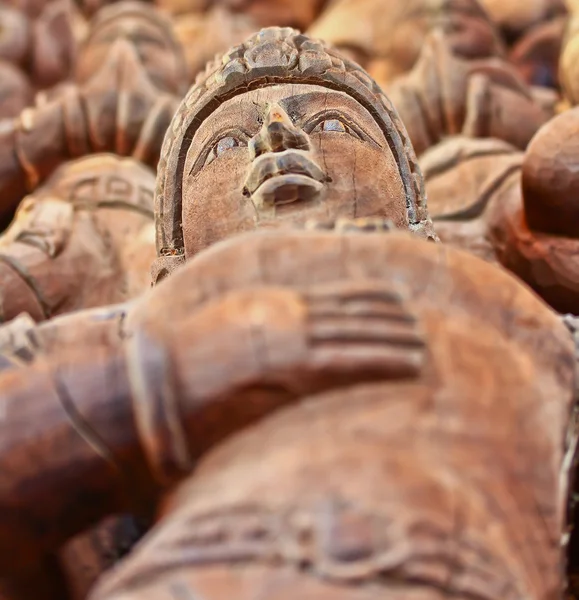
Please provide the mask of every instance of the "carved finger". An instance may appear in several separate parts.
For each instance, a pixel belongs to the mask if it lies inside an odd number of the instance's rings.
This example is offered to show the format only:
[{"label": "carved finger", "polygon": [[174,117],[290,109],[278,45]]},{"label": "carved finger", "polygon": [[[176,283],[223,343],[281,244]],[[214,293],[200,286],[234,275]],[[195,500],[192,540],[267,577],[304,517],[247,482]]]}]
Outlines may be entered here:
[{"label": "carved finger", "polygon": [[400,378],[418,375],[424,359],[425,342],[415,317],[404,304],[403,300],[386,287],[367,282],[355,284],[328,286],[309,294],[307,331],[314,356],[314,364],[322,369],[350,375],[358,373],[360,377],[371,372],[381,378]]}]

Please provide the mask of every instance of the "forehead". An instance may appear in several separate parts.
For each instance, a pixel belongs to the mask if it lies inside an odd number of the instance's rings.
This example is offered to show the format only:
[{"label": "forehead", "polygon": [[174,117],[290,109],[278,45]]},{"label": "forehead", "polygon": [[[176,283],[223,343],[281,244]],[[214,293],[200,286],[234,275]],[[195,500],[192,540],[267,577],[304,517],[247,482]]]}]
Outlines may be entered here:
[{"label": "forehead", "polygon": [[384,134],[376,121],[369,111],[353,98],[344,92],[329,89],[319,85],[297,84],[288,83],[256,89],[234,97],[220,105],[200,126],[193,138],[195,145],[202,144],[216,132],[236,127],[248,134],[255,134],[261,126],[265,114],[270,104],[277,103],[286,111],[296,126],[301,126],[307,123],[309,119],[325,112],[339,115],[355,123],[363,129],[380,145],[387,144]]},{"label": "forehead", "polygon": [[102,201],[113,200],[142,204],[146,208],[152,207],[152,192],[155,180],[154,174],[141,164],[131,159],[123,159],[108,155],[101,155],[77,160],[65,165],[55,172],[51,178],[40,188],[33,195],[41,199],[45,197],[58,197],[65,200],[76,201],[93,199]]}]

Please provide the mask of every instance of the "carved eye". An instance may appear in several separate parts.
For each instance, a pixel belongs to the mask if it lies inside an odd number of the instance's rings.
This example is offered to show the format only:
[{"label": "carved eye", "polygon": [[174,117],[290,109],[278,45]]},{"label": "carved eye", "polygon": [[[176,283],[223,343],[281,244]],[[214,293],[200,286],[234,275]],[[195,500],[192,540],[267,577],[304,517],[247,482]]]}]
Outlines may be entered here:
[{"label": "carved eye", "polygon": [[213,146],[208,154],[205,162],[205,166],[209,165],[214,160],[229,150],[238,147],[245,145],[245,143],[236,138],[232,136],[227,136],[220,139]]},{"label": "carved eye", "polygon": [[322,121],[317,124],[312,131],[312,133],[330,132],[337,133],[342,133],[351,135],[355,137],[360,138],[361,136],[351,127],[347,125],[341,120],[337,118],[330,118]]},{"label": "carved eye", "polygon": [[319,124],[316,129],[323,131],[331,131],[345,133],[348,131],[346,125],[337,119],[329,119],[331,120],[326,120]]},{"label": "carved eye", "polygon": [[314,132],[330,131],[333,132],[348,133],[348,128],[344,123],[338,119],[329,119],[321,122],[317,124],[313,131]]}]

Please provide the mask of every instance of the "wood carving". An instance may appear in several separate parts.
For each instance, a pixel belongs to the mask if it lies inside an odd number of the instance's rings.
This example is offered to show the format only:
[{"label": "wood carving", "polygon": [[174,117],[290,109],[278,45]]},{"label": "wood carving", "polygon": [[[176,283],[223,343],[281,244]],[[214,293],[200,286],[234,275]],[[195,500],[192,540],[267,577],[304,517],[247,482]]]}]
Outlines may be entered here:
[{"label": "wood carving", "polygon": [[537,25],[524,34],[513,47],[509,55],[510,60],[516,67],[518,72],[529,85],[543,86],[558,89],[559,83],[558,68],[564,34],[567,23],[567,17],[559,17]]},{"label": "wood carving", "polygon": [[534,26],[566,13],[569,0],[533,0],[529,1],[513,0],[479,0],[493,21],[498,25],[509,41],[516,39]]},{"label": "wood carving", "polygon": [[24,109],[32,103],[34,93],[37,89],[53,85],[69,76],[76,51],[76,40],[73,32],[75,16],[71,0],[56,0],[45,7],[37,18],[32,19],[22,12],[8,5],[0,5],[0,119],[16,117]]},{"label": "wood carving", "polygon": [[430,213],[441,241],[468,251],[488,261],[498,262],[494,247],[489,238],[487,228],[487,212],[492,204],[505,202],[505,198],[513,194],[520,197],[520,174],[524,153],[503,141],[492,138],[478,139],[458,136],[449,138],[426,151],[419,160],[424,177]]},{"label": "wood carving", "polygon": [[27,76],[16,66],[8,62],[0,61],[0,120],[17,117],[23,110],[33,102],[34,91]]},{"label": "wood carving", "polygon": [[[17,119],[3,125],[0,130],[0,213],[9,213],[26,194],[32,192],[62,163],[93,153],[112,152],[120,156],[130,156],[152,167],[156,167],[163,137],[180,99],[174,92],[181,89],[187,80],[184,60],[177,41],[169,42],[169,29],[162,19],[156,20],[154,9],[122,3],[110,8],[97,17],[92,36],[83,50],[78,68],[79,85],[68,85],[55,97],[23,111]],[[105,34],[111,38],[107,44],[102,38]],[[87,72],[91,69],[96,69],[90,77]]]},{"label": "wood carving", "polygon": [[556,117],[539,130],[525,154],[522,171],[522,194],[509,196],[509,202],[497,203],[487,217],[490,237],[501,262],[525,281],[560,312],[579,313],[579,301],[576,294],[579,289],[579,275],[578,248],[579,230],[576,225],[578,212],[576,167],[577,155],[577,133],[579,129],[579,109],[572,109]]},{"label": "wood carving", "polygon": [[579,264],[578,260],[579,238],[577,198],[579,193],[576,171],[578,149],[576,140],[579,129],[579,109],[571,109],[552,119],[538,131],[524,154],[497,140],[450,140],[430,150],[421,159],[431,211],[436,230],[442,241],[470,251],[488,260],[501,264],[522,279],[556,310],[563,313],[579,314]]},{"label": "wood carving", "polygon": [[577,60],[579,48],[579,4],[573,8],[569,18],[562,46],[559,62],[559,79],[563,95],[568,105],[573,106],[579,103],[579,69],[577,65]]},{"label": "wood carving", "polygon": [[[4,210],[30,191],[10,228],[0,238],[0,328],[0,597],[4,600],[85,600],[94,581],[130,549],[129,557],[102,578],[90,600],[254,597],[274,593],[281,598],[456,598],[552,600],[561,593],[567,505],[577,430],[571,411],[577,399],[577,334],[524,285],[489,261],[506,265],[560,310],[579,312],[574,175],[576,114],[572,111],[552,121],[521,151],[550,113],[541,93],[524,84],[502,59],[482,57],[489,21],[459,4],[448,11],[464,29],[434,31],[413,71],[391,86],[403,119],[367,72],[331,48],[292,29],[263,29],[209,65],[178,107],[188,73],[170,23],[139,3],[120,3],[98,12],[77,63],[76,80],[48,93],[17,119],[0,124],[0,191]],[[446,245],[425,243],[437,240],[427,209],[423,170],[432,211]],[[250,15],[273,9],[277,3],[236,3]],[[133,549],[157,508],[158,521],[147,538]],[[230,18],[221,5],[202,18]],[[153,219],[153,171],[160,153]],[[488,261],[451,248],[465,246]],[[153,290],[145,265],[153,261]],[[476,56],[460,55],[462,41]],[[469,47],[465,31],[479,35]],[[422,154],[419,166],[411,139]]]},{"label": "wood carving", "polygon": [[216,7],[224,9],[234,17],[244,15],[248,17],[257,24],[256,30],[262,27],[275,26],[283,26],[294,27],[304,31],[312,23],[326,5],[329,0],[154,0],[157,5],[173,15],[195,14],[199,15]]},{"label": "wood carving", "polygon": [[[2,571],[16,573],[92,521],[126,505],[128,489],[143,497],[195,471],[186,487],[173,498],[155,532],[90,595],[93,599],[169,597],[251,597],[271,584],[279,597],[400,598],[445,596],[548,599],[556,596],[562,585],[560,566],[567,474],[562,470],[566,431],[574,394],[575,345],[565,326],[535,295],[506,273],[467,254],[399,232],[373,233],[280,230],[247,233],[204,251],[138,301],[115,311],[78,313],[35,327],[37,338],[50,329],[54,348],[46,358],[0,374],[7,418],[0,423],[0,562]],[[77,352],[79,342],[91,343],[91,356]],[[171,320],[158,316],[170,305]]]},{"label": "wood carving", "polygon": [[150,82],[160,91],[181,96],[186,92],[188,85],[183,49],[177,38],[171,21],[163,13],[152,6],[139,1],[127,0],[103,7],[91,20],[89,33],[80,50],[75,70],[75,78],[78,83],[83,84],[89,81],[98,71],[107,59],[113,45],[128,42],[136,53],[139,63],[145,71]]},{"label": "wood carving", "polygon": [[31,17],[21,10],[5,4],[0,7],[0,62],[8,61],[22,69],[30,81],[30,85],[37,89],[49,87],[71,76],[79,38],[79,14],[72,0],[55,0],[43,6],[38,15]]},{"label": "wood carving", "polygon": [[537,130],[551,116],[533,96],[529,88],[519,77],[513,67],[506,62],[496,58],[475,60],[464,60],[453,54],[448,42],[440,32],[432,32],[425,44],[418,62],[410,73],[399,78],[385,89],[406,126],[416,153],[420,154],[449,135],[465,135],[471,137],[497,137],[523,150]]},{"label": "wood carving", "polygon": [[260,28],[252,17],[244,13],[232,13],[219,4],[204,12],[190,12],[174,17],[174,27],[175,33],[185,53],[189,76],[189,81],[193,82],[198,74],[202,72],[209,61],[213,60],[216,55],[224,52],[229,48],[240,43]]},{"label": "wood carving", "polygon": [[427,213],[420,172],[408,136],[391,103],[365,71],[323,44],[291,29],[266,28],[209,66],[183,100],[167,132],[159,165],[156,203],[157,249],[159,257],[153,269],[153,282],[166,275],[179,264],[209,245],[237,233],[258,228],[277,228],[314,219],[378,217],[391,219],[395,225],[435,239]]},{"label": "wood carving", "polygon": [[38,17],[32,23],[32,42],[29,52],[29,61],[32,80],[38,88],[48,88],[71,76],[76,57],[79,40],[79,29],[84,23],[79,23],[82,19],[72,0],[56,0],[48,3]]},{"label": "wood carving", "polygon": [[0,8],[0,61],[6,61],[18,65],[23,66],[26,62],[32,36],[30,19],[24,13],[13,7],[3,4]]},{"label": "wood carving", "polygon": [[[187,200],[203,202],[207,221],[198,229],[199,222],[165,204],[165,212],[179,224],[183,218],[185,232],[201,240],[200,247],[188,252],[190,257],[207,244],[249,227],[237,217],[235,201],[249,202],[262,217],[248,228],[266,227],[298,225],[317,217],[376,216],[390,219],[396,227],[408,228],[425,237],[436,239],[426,212],[421,175],[404,130],[390,104],[367,74],[354,64],[344,61],[320,44],[292,30],[271,29],[262,32],[228,54],[228,59],[218,63],[217,72],[208,72],[191,91],[185,102],[192,102],[199,89],[205,94],[198,104],[182,107],[171,126],[177,142],[163,150],[165,170],[182,143],[187,160],[198,160],[188,155],[190,128],[200,113],[205,115],[199,132],[215,130],[227,143],[215,139],[197,150],[204,155],[200,170],[201,184],[190,178],[182,190]],[[58,319],[37,330],[29,321],[19,321],[23,328],[9,334],[5,345],[14,349],[8,360],[10,364],[39,363],[50,357],[57,347],[89,347],[102,343],[102,333],[95,339],[86,339],[86,327],[74,325],[70,316],[65,340]],[[106,554],[94,551],[93,533],[72,539],[59,555],[66,580],[79,599],[100,571],[110,566]],[[228,134],[239,136],[239,129],[250,134],[237,157],[239,177],[230,183],[231,187],[222,215],[230,230],[219,231],[215,213],[209,214],[209,206],[219,195],[218,190],[206,187],[201,197],[194,196],[217,173],[228,173],[222,154],[230,149]],[[75,299],[75,289],[68,295],[82,304],[59,304],[60,312],[122,300],[133,293],[105,299],[103,285],[92,278],[85,264],[82,273],[54,279],[65,286],[71,281],[89,283],[100,290],[100,296],[87,303],[86,293]],[[116,247],[125,259],[115,277],[136,273],[145,274],[143,242],[127,245],[127,234]],[[92,158],[75,172],[86,179],[73,188],[99,199],[98,184],[92,185],[90,161],[99,166],[101,159]],[[110,335],[119,337],[122,327],[107,309],[93,313],[99,332],[103,322],[113,323]],[[226,74],[239,68],[241,56],[247,68],[245,88]],[[38,109],[47,109],[76,92],[70,87],[64,96],[43,103]],[[163,189],[171,189],[173,173],[164,171]],[[97,529],[98,539],[112,541],[106,530]],[[147,235],[152,231],[142,219],[137,227]],[[268,86],[263,73],[276,77],[275,86]],[[22,293],[9,296],[20,303],[14,317],[22,308]],[[157,215],[158,232],[168,222]],[[353,153],[355,160],[344,161],[342,154]],[[215,113],[206,113],[207,103],[216,107]],[[53,189],[45,200],[52,202],[56,193]],[[53,549],[39,552],[39,560]],[[125,233],[126,223],[116,220]],[[33,314],[38,321],[47,315]],[[129,258],[140,257],[138,265]],[[124,38],[120,49],[128,48]],[[116,281],[112,287],[122,292]],[[28,573],[29,566],[17,572]]]},{"label": "wood carving", "polygon": [[[154,236],[143,239],[142,232],[153,224],[154,173],[132,159],[121,159],[112,155],[95,155],[71,162],[57,170],[45,184],[21,203],[13,223],[0,238],[0,281],[1,299],[0,318],[5,322],[25,311],[37,321],[70,311],[122,301],[140,294],[147,289],[149,282],[146,263],[154,259]],[[131,244],[131,240],[140,240],[141,261],[134,261],[135,250]]]},{"label": "wood carving", "polygon": [[309,34],[324,40],[350,56],[361,65],[383,86],[387,85],[397,76],[410,70],[417,61],[428,34],[434,27],[443,31],[453,52],[464,58],[478,58],[504,54],[505,49],[494,26],[476,0],[334,0],[309,30]]},{"label": "wood carving", "polygon": [[72,78],[53,87],[42,91],[37,95],[36,104],[41,106],[73,89],[75,84],[85,84],[99,71],[115,44],[122,40],[132,46],[152,83],[162,91],[180,96],[184,94],[187,88],[186,70],[182,42],[178,38],[172,22],[166,15],[151,6],[139,1],[123,0],[111,6],[105,4],[91,19],[79,45]]}]

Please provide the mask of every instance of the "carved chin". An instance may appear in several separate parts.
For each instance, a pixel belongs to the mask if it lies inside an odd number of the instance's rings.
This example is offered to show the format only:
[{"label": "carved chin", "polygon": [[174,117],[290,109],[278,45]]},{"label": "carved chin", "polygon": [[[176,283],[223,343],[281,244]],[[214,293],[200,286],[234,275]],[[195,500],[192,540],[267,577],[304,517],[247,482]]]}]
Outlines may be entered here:
[{"label": "carved chin", "polygon": [[265,212],[270,214],[272,210],[278,207],[285,207],[289,205],[294,205],[298,208],[305,203],[309,204],[318,200],[325,184],[304,175],[292,174],[286,174],[271,178],[266,181],[252,194],[251,198],[258,212]]}]

